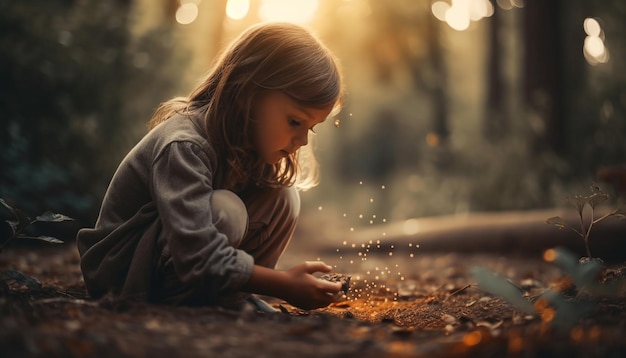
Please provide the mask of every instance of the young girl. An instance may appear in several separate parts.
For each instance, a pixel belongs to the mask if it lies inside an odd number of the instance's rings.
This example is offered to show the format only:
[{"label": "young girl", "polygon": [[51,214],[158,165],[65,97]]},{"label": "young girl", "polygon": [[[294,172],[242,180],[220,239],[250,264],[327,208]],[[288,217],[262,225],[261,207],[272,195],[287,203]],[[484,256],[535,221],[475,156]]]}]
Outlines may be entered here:
[{"label": "young girl", "polygon": [[305,29],[291,24],[263,24],[248,29],[225,51],[208,76],[188,97],[163,102],[151,119],[148,133],[124,158],[113,177],[104,198],[98,219],[94,228],[80,230],[77,237],[83,275],[89,293],[95,298],[110,294],[125,299],[189,305],[233,304],[254,293],[281,298],[298,307],[310,309],[326,306],[338,297],[341,285],[316,278],[313,274],[332,270],[322,262],[307,262],[285,271],[274,270],[276,263],[294,233],[300,206],[296,183],[314,182],[316,178],[315,161],[309,161],[308,167],[298,162],[300,148],[308,144],[308,134],[338,107],[342,93],[340,76],[335,59],[327,49]]}]

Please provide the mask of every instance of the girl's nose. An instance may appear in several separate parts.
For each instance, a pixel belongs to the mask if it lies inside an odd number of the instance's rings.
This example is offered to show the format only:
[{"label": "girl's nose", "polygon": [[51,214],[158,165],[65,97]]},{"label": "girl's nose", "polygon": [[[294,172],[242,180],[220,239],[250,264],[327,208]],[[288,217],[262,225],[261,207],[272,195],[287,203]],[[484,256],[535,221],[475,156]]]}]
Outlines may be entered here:
[{"label": "girl's nose", "polygon": [[308,144],[308,130],[306,131],[303,132],[305,133],[300,133],[294,138],[294,142],[300,147],[305,146]]}]

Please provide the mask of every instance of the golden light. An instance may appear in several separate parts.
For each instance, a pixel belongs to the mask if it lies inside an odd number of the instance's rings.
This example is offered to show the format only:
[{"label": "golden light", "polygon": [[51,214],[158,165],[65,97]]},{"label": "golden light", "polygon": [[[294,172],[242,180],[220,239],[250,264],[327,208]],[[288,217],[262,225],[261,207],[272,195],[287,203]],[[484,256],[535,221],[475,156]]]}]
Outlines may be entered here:
[{"label": "golden light", "polygon": [[239,20],[244,18],[248,14],[250,6],[250,0],[228,0],[226,7],[226,13],[228,17],[234,20]]},{"label": "golden light", "polygon": [[467,333],[463,338],[463,343],[467,346],[474,346],[479,344],[482,340],[482,333],[479,331],[474,331]]},{"label": "golden light", "polygon": [[301,0],[297,1],[289,0],[263,0],[260,6],[258,15],[262,21],[282,21],[300,23],[308,23],[313,19],[318,9],[319,4],[318,0]]},{"label": "golden light", "polygon": [[590,55],[595,58],[599,58],[604,54],[605,50],[604,43],[599,37],[595,36],[587,36],[584,41],[584,47],[586,52]]},{"label": "golden light", "polygon": [[407,219],[403,224],[402,229],[405,235],[413,235],[420,231],[420,224],[418,220],[416,219]]},{"label": "golden light", "polygon": [[444,1],[436,1],[431,6],[431,10],[434,16],[439,20],[446,23],[452,28],[458,31],[463,31],[469,28],[472,21],[478,21],[483,18],[492,16],[494,12],[494,8],[490,1],[486,0],[453,0],[451,5]]},{"label": "golden light", "polygon": [[592,65],[595,65],[608,62],[609,58],[608,50],[604,44],[604,33],[599,22],[593,18],[586,18],[583,23],[583,28],[588,36],[584,39],[583,52],[584,56],[588,63]]},{"label": "golden light", "polygon": [[549,249],[545,251],[543,255],[543,259],[547,262],[552,262],[556,260],[557,254],[556,250],[552,249]]},{"label": "golden light", "polygon": [[177,22],[184,25],[189,24],[195,21],[198,15],[198,7],[196,3],[188,2],[190,3],[185,3],[180,6],[176,12],[175,18]]},{"label": "golden light", "polygon": [[583,27],[587,35],[590,36],[600,37],[602,32],[601,26],[597,20],[593,18],[586,18],[583,23]]},{"label": "golden light", "polygon": [[440,136],[435,133],[431,132],[427,134],[426,139],[427,145],[432,148],[433,147],[437,147],[440,143]]},{"label": "golden light", "polygon": [[489,17],[493,15],[494,9],[492,4],[488,1],[472,1],[468,6],[469,14],[471,21],[478,21],[485,17]]},{"label": "golden light", "polygon": [[446,13],[445,19],[449,26],[454,29],[458,31],[463,31],[469,28],[470,22],[470,17],[468,11],[462,7],[453,5]]},{"label": "golden light", "polygon": [[432,4],[431,9],[434,16],[439,20],[443,22],[445,19],[446,12],[450,9],[450,5],[447,3],[443,1],[437,1]]}]

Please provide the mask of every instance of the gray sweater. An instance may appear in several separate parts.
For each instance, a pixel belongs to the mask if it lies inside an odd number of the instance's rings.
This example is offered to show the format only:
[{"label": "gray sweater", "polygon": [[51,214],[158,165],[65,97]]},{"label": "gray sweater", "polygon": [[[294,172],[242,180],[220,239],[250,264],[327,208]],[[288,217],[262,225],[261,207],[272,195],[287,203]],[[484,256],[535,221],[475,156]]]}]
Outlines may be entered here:
[{"label": "gray sweater", "polygon": [[214,188],[214,177],[218,170],[215,152],[191,119],[175,115],[149,132],[127,155],[120,164],[107,189],[95,227],[80,230],[77,237],[77,243],[81,259],[81,267],[87,289],[94,298],[110,292],[125,299],[149,300],[158,278],[155,274],[156,266],[162,254],[162,248],[166,245],[180,281],[186,284],[205,286],[212,292],[235,291],[249,280],[254,264],[253,258],[246,252],[233,248],[226,237],[215,228],[209,207],[209,198]]}]

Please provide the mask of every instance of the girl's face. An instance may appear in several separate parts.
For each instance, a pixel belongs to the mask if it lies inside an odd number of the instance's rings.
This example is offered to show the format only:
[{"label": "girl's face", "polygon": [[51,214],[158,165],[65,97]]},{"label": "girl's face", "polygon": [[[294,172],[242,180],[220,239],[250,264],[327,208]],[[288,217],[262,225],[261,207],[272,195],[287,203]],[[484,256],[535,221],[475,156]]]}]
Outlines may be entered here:
[{"label": "girl's face", "polygon": [[307,145],[309,131],[313,131],[313,127],[326,119],[332,109],[332,105],[325,109],[303,107],[280,91],[270,91],[259,98],[254,104],[252,118],[252,138],[254,147],[262,160],[269,164],[275,164],[281,159],[295,152],[301,147]]}]

